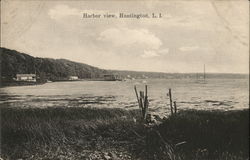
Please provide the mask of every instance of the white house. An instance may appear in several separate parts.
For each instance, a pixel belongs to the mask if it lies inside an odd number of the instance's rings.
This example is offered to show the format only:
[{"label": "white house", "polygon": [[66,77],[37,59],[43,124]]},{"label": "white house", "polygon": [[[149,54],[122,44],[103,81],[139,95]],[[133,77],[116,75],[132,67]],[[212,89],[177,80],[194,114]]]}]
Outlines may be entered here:
[{"label": "white house", "polygon": [[78,76],[69,76],[69,80],[78,80]]},{"label": "white house", "polygon": [[36,82],[36,75],[34,74],[16,74],[16,80],[19,81],[23,81]]}]

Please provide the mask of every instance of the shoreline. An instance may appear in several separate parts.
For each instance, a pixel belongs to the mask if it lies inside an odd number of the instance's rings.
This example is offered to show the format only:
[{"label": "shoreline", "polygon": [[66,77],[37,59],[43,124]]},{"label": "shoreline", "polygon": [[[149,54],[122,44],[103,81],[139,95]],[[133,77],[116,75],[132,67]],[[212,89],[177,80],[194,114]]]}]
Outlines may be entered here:
[{"label": "shoreline", "polygon": [[[4,87],[13,86],[20,86],[35,85],[39,85],[48,83],[59,82],[71,82],[88,81],[128,81],[145,80],[188,80],[192,81],[197,82],[197,79],[191,78],[144,78],[126,79],[127,78],[122,79],[110,80],[106,80],[102,78],[86,78],[86,79],[68,80],[57,80],[46,82],[37,82],[19,81],[0,81],[0,88]],[[228,80],[232,79],[239,80],[243,79],[245,80],[249,80],[249,77],[230,78],[225,77],[219,77],[215,78],[208,78],[205,80],[221,80],[228,79]],[[198,79],[198,81],[202,81],[204,79]],[[248,74],[241,74],[244,75],[250,75]]]},{"label": "shoreline", "polygon": [[19,86],[26,86],[37,85],[41,85],[46,83],[44,82],[29,82],[23,81],[17,82],[18,81],[14,82],[3,82],[0,84],[0,88],[8,87]]},{"label": "shoreline", "polygon": [[19,86],[23,86],[38,85],[42,85],[47,83],[62,82],[72,82],[87,81],[124,81],[122,80],[112,80],[96,79],[80,79],[76,80],[58,80],[47,82],[31,82],[23,81],[17,82],[19,81],[11,82],[5,82],[0,83],[0,88],[6,87]]},{"label": "shoreline", "polygon": [[191,110],[181,111],[176,115],[163,119],[158,123],[145,124],[141,122],[139,110],[134,110],[99,108],[69,108],[63,107],[40,109],[42,108],[13,108],[1,107],[2,158],[7,159],[45,159],[53,159],[61,157],[63,159],[148,159],[163,159],[172,156],[177,160],[184,159],[244,159],[249,158],[248,150],[249,146],[248,140],[249,113],[249,109],[229,111],[201,111]]}]

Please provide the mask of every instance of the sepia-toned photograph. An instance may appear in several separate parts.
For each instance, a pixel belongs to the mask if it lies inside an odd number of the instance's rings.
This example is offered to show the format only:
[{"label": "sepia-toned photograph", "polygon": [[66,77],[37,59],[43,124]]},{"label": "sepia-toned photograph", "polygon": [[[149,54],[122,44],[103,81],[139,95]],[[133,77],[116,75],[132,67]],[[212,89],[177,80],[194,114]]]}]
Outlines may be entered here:
[{"label": "sepia-toned photograph", "polygon": [[0,0],[0,12],[1,18],[0,59],[0,160],[249,160],[249,0],[104,0]]}]

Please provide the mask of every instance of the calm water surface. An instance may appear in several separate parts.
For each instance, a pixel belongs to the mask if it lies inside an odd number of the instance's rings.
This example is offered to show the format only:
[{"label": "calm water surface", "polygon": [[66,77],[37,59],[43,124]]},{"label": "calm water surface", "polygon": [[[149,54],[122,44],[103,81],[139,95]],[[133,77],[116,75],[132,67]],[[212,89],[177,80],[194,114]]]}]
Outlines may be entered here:
[{"label": "calm water surface", "polygon": [[248,79],[208,79],[205,84],[196,82],[195,80],[185,79],[149,79],[145,80],[117,81],[87,81],[65,82],[59,82],[49,83],[42,85],[26,86],[10,87],[0,88],[0,106],[21,107],[54,107],[58,106],[77,107],[102,107],[132,109],[138,108],[138,107],[133,86],[136,85],[138,90],[144,90],[144,85],[148,84],[148,94],[150,102],[150,111],[163,115],[169,113],[169,97],[167,96],[168,88],[172,88],[173,101],[176,101],[179,109],[186,109],[191,108],[195,109],[212,110],[216,109],[227,110],[249,108],[249,103],[248,99],[249,95],[249,86]]}]

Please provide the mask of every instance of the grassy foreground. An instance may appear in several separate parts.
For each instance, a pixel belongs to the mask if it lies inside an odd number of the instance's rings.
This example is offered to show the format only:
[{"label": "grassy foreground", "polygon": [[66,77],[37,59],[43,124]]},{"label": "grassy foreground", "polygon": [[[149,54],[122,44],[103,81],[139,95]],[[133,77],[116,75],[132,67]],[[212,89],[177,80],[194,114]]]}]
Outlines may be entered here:
[{"label": "grassy foreground", "polygon": [[1,157],[5,159],[90,159],[171,159],[202,159],[227,159],[232,160],[249,159],[248,148],[249,150],[249,110],[220,112],[218,111],[196,111],[192,110],[180,112],[176,115],[164,120],[160,125],[155,125],[151,126],[145,125],[139,121],[139,110],[134,110],[130,111],[119,109],[72,108],[57,108],[35,109],[5,108],[1,108]]}]

